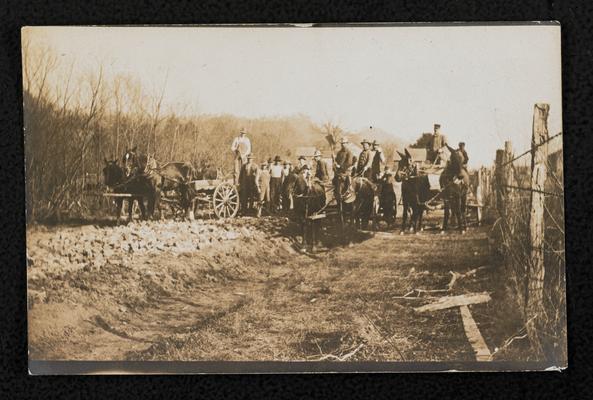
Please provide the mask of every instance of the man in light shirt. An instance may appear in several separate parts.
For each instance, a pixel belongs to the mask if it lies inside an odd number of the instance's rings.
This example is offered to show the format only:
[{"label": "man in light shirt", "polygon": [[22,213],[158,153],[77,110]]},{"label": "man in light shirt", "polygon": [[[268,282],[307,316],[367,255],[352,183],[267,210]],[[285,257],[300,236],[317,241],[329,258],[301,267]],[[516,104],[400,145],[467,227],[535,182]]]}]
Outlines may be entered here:
[{"label": "man in light shirt", "polygon": [[282,185],[283,175],[283,166],[281,163],[281,159],[277,154],[273,163],[270,168],[270,183],[271,211],[275,212],[279,210],[280,204],[280,198]]},{"label": "man in light shirt", "polygon": [[231,151],[235,154],[234,165],[234,178],[235,184],[239,184],[241,170],[243,165],[247,164],[247,158],[251,153],[251,144],[250,140],[246,135],[247,133],[243,127],[239,132],[239,136],[234,139],[231,146]]}]

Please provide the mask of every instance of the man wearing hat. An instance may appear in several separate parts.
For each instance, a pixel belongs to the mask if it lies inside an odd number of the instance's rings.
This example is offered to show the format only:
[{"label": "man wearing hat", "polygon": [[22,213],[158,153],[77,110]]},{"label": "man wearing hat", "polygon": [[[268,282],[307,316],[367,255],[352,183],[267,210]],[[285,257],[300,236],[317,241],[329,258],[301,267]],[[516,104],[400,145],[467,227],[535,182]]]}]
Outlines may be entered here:
[{"label": "man wearing hat", "polygon": [[282,178],[283,182],[281,198],[281,205],[283,210],[288,210],[292,209],[292,204],[291,197],[287,190],[284,190],[284,185],[289,183],[286,180],[292,172],[292,166],[291,162],[287,160],[288,161],[284,161],[283,173]]},{"label": "man wearing hat", "polygon": [[378,182],[381,186],[380,206],[383,211],[384,219],[390,228],[394,225],[397,212],[396,186],[396,182],[393,171],[386,165],[384,169],[384,172],[381,178]]},{"label": "man wearing hat", "polygon": [[371,166],[373,161],[370,146],[371,143],[365,139],[360,143],[363,145],[363,149],[360,154],[358,158],[357,168],[356,169],[356,173],[358,176],[362,176],[366,178],[371,179],[371,172],[372,174]]},{"label": "man wearing hat", "polygon": [[251,146],[250,139],[246,136],[246,132],[244,128],[240,128],[239,136],[234,139],[231,146],[231,150],[235,156],[234,161],[234,178],[235,184],[238,184],[240,180],[240,175],[242,167],[247,161],[248,154],[251,154]]},{"label": "man wearing hat", "polygon": [[320,151],[316,150],[314,154],[314,174],[315,178],[319,179],[320,181],[325,182],[329,180],[328,166],[326,161],[322,160]]},{"label": "man wearing hat", "polygon": [[270,171],[267,162],[263,162],[260,169],[257,180],[257,188],[259,196],[258,201],[257,213],[257,217],[260,217],[262,209],[265,205],[269,213],[270,207]]},{"label": "man wearing hat", "polygon": [[442,135],[440,130],[441,126],[440,124],[434,124],[433,131],[433,135],[431,139],[431,144],[429,149],[430,151],[430,161],[434,163],[436,160],[438,154],[438,150],[442,148],[446,143],[446,139],[444,135]]},{"label": "man wearing hat", "polygon": [[259,169],[253,160],[254,158],[253,154],[249,154],[247,157],[247,162],[242,166],[240,176],[240,195],[242,214],[247,212],[258,193],[258,187]]},{"label": "man wearing hat", "polygon": [[280,200],[284,169],[281,163],[281,158],[277,155],[276,155],[273,163],[270,167],[270,186],[271,208],[272,211],[278,211],[280,207]]},{"label": "man wearing hat", "polygon": [[305,166],[309,167],[305,156],[304,155],[300,155],[298,158],[298,164],[295,168],[297,174],[300,174]]},{"label": "man wearing hat", "polygon": [[346,146],[348,140],[343,136],[340,141],[341,147],[335,157],[334,163],[334,167],[336,174],[340,174],[349,173],[351,168],[354,164],[354,156],[350,150]]},{"label": "man wearing hat", "polygon": [[379,179],[382,172],[381,167],[385,162],[385,156],[377,140],[374,140],[372,144],[372,152],[373,156],[371,166],[371,180],[374,182],[378,182]]},{"label": "man wearing hat", "polygon": [[460,152],[463,158],[463,166],[467,171],[467,166],[469,159],[468,155],[465,149],[465,143],[460,141],[458,151]]}]

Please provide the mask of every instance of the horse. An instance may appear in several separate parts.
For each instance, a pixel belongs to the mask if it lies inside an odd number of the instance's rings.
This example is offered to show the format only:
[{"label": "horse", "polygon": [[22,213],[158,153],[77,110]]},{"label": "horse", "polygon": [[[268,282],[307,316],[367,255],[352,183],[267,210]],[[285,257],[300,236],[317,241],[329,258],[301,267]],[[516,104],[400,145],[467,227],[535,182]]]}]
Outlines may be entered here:
[{"label": "horse", "polygon": [[192,218],[190,212],[193,211],[193,200],[196,194],[194,187],[189,183],[197,177],[196,171],[191,163],[187,162],[169,162],[160,167],[156,165],[156,171],[160,178],[160,188],[163,193],[170,191],[173,191],[179,194],[179,204],[187,217]]},{"label": "horse", "polygon": [[315,180],[305,178],[303,175],[292,173],[286,178],[287,182],[285,186],[286,191],[285,196],[293,198],[294,208],[293,210],[295,218],[301,223],[302,245],[306,246],[307,230],[307,222],[310,222],[311,232],[311,239],[312,251],[319,240],[320,226],[320,219],[309,219],[325,207],[326,199],[325,187]]},{"label": "horse", "polygon": [[373,220],[373,230],[378,227],[377,217],[379,206],[379,187],[365,177],[357,176],[353,177],[347,174],[338,174],[334,180],[335,187],[334,191],[342,225],[342,228],[345,220],[344,215],[350,213],[350,223],[357,228],[366,229],[368,228],[369,221]]},{"label": "horse", "polygon": [[460,233],[464,234],[467,228],[466,215],[468,189],[469,187],[469,176],[462,163],[462,156],[459,151],[453,150],[445,168],[439,179],[444,201],[444,218],[441,232],[443,233],[447,230],[450,214],[457,222]]},{"label": "horse", "polygon": [[[130,193],[133,195],[128,200],[128,220],[132,220],[132,213],[134,200],[138,203],[143,219],[147,218],[146,209],[144,203],[144,197],[148,197],[149,209],[149,215],[152,216],[154,212],[155,196],[159,196],[154,191],[154,181],[149,178],[138,176],[126,177],[125,169],[121,167],[117,164],[117,160],[110,160],[104,159],[105,165],[103,169],[104,184],[116,193]],[[123,208],[124,197],[116,197],[117,215],[117,223],[119,224]]]},{"label": "horse", "polygon": [[419,231],[422,225],[422,218],[424,211],[429,209],[426,203],[431,199],[430,183],[426,175],[419,176],[417,168],[412,161],[412,157],[406,148],[404,153],[398,152],[400,158],[395,176],[396,181],[402,183],[401,188],[401,195],[403,206],[401,233],[402,235],[408,228],[408,213],[411,212],[410,221],[411,225],[410,229],[415,233]]},{"label": "horse", "polygon": [[355,195],[351,186],[352,178],[350,174],[346,173],[336,173],[333,180],[334,186],[334,196],[336,201],[342,232],[344,229],[346,221],[346,216],[349,216],[349,221],[351,225],[354,225],[353,210],[353,204],[355,199]]},{"label": "horse", "polygon": [[[183,211],[185,216],[191,218],[190,210],[193,211],[193,202],[192,200],[195,196],[195,190],[191,187],[190,182],[197,178],[197,172],[191,163],[187,162],[170,162],[160,166],[153,156],[151,157],[137,151],[137,147],[126,150],[123,158],[126,174],[126,176],[154,176],[160,192],[165,193],[169,191],[173,191],[179,195],[179,204]],[[156,206],[162,214],[159,202]]]}]

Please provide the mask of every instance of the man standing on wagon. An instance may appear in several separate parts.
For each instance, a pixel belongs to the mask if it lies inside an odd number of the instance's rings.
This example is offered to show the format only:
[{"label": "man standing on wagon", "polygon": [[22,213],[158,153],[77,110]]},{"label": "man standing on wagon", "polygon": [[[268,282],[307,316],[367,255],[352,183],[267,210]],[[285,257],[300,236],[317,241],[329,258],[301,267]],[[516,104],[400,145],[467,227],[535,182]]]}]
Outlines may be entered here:
[{"label": "man standing on wagon", "polygon": [[334,167],[335,175],[342,174],[350,174],[350,169],[354,164],[354,156],[350,150],[345,146],[348,142],[347,138],[342,137],[340,141],[341,145],[341,148],[335,157],[334,163]]},{"label": "man standing on wagon", "polygon": [[329,175],[327,163],[321,158],[322,154],[319,150],[315,150],[314,157],[314,176],[321,181],[325,183],[325,182],[329,181]]},{"label": "man standing on wagon", "polygon": [[251,144],[250,140],[246,135],[247,133],[244,128],[240,129],[239,136],[234,139],[231,146],[231,150],[234,155],[234,180],[235,184],[239,184],[242,167],[244,165],[247,163],[247,158],[251,153]]},{"label": "man standing on wagon", "polygon": [[371,167],[371,179],[374,183],[378,182],[382,173],[381,168],[385,161],[385,156],[377,141],[378,140],[374,140],[372,144],[372,153],[373,155]]},{"label": "man standing on wagon", "polygon": [[371,167],[373,159],[371,151],[369,147],[371,143],[365,139],[360,143],[363,145],[363,149],[360,154],[358,160],[356,171],[357,176],[362,176],[370,180],[372,179],[371,177],[372,171]]}]

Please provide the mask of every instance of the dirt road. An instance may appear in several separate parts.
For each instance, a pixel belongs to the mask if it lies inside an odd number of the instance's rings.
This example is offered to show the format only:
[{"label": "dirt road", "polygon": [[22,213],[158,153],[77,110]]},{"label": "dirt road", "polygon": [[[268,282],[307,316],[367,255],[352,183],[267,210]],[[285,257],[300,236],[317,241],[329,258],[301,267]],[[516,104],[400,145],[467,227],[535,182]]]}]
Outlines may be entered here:
[{"label": "dirt road", "polygon": [[[290,238],[291,226],[287,220],[270,218],[259,221],[247,218],[230,221],[161,222],[138,223],[117,227],[84,226],[80,227],[36,228],[28,230],[29,337],[30,355],[32,359],[122,360],[308,360],[454,361],[474,360],[474,353],[465,335],[458,308],[419,314],[412,309],[432,301],[424,298],[400,298],[413,289],[444,289],[451,280],[451,272],[464,273],[477,267],[491,265],[486,228],[472,228],[465,236],[455,233],[440,235],[435,231],[401,236],[394,232],[361,234],[352,246],[336,246],[311,255],[297,252]],[[492,302],[470,307],[491,351],[514,326],[499,327],[497,316],[501,311],[494,292]],[[458,283],[448,295],[494,289],[495,274],[490,267],[481,275]]]}]

